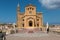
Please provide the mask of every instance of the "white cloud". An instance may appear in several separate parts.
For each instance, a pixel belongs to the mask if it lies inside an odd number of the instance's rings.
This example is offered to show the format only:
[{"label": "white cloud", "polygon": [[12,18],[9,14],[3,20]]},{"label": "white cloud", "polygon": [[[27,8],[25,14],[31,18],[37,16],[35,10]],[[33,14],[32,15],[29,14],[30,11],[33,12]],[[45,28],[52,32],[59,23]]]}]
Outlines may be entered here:
[{"label": "white cloud", "polygon": [[60,7],[60,0],[39,0],[40,3],[41,1],[42,6],[46,6],[44,7],[51,9],[52,8],[56,8]]}]

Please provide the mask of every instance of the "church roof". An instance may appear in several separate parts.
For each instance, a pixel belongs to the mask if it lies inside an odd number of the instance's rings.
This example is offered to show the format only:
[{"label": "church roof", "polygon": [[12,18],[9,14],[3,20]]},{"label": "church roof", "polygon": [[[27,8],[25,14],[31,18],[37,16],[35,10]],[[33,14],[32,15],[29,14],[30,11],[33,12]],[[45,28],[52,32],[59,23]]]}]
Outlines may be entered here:
[{"label": "church roof", "polygon": [[38,16],[40,14],[41,16],[42,12],[37,12]]},{"label": "church roof", "polygon": [[36,5],[29,4],[25,7],[32,6],[36,7],[34,6]]},{"label": "church roof", "polygon": [[25,14],[21,12],[20,15],[21,15]]}]

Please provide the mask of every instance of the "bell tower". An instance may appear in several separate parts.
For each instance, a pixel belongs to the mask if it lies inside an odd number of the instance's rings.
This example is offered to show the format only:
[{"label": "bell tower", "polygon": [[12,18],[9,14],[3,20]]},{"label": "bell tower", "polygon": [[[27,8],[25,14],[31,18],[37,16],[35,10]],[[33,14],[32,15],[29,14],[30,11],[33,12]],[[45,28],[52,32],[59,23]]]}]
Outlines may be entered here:
[{"label": "bell tower", "polygon": [[17,13],[20,13],[20,6],[18,2],[17,9]]},{"label": "bell tower", "polygon": [[19,23],[20,17],[20,6],[18,2],[17,9],[17,20],[16,24],[17,22],[17,27],[21,26],[20,25],[20,21]]}]

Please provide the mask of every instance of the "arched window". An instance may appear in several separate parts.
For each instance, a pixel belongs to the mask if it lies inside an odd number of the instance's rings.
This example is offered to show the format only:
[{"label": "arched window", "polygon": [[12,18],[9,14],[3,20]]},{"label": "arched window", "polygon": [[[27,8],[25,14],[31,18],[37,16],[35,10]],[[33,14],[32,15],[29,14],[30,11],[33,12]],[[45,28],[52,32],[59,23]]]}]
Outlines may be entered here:
[{"label": "arched window", "polygon": [[39,21],[39,19],[36,20]]},{"label": "arched window", "polygon": [[29,8],[26,9],[29,10]]},{"label": "arched window", "polygon": [[39,27],[39,24],[37,24],[37,27]]},{"label": "arched window", "polygon": [[23,20],[24,22],[24,19]]},{"label": "arched window", "polygon": [[29,21],[29,26],[32,26],[33,25],[32,21]]},{"label": "arched window", "polygon": [[31,6],[30,9],[31,11]]},{"label": "arched window", "polygon": [[31,9],[34,10],[34,8]]},{"label": "arched window", "polygon": [[24,24],[21,25],[24,27]]}]

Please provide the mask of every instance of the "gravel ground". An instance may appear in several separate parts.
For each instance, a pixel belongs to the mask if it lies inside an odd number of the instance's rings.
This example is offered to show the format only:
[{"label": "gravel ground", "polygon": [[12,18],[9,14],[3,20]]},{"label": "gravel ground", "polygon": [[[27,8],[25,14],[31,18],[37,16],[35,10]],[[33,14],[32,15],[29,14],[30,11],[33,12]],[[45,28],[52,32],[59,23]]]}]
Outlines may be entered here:
[{"label": "gravel ground", "polygon": [[60,40],[60,35],[58,34],[50,33],[46,34],[48,33],[39,32],[41,33],[21,33],[11,34],[6,36],[7,40]]}]

